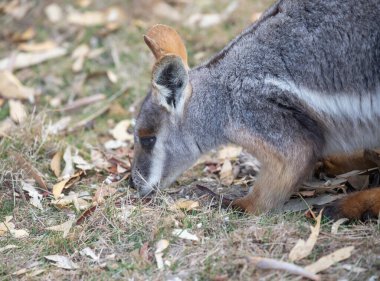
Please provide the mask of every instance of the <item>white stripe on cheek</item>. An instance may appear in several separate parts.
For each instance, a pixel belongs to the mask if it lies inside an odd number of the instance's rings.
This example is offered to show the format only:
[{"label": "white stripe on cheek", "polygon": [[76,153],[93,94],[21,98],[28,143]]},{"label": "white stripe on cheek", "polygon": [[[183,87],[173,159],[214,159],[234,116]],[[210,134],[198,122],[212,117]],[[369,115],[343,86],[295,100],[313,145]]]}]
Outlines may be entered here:
[{"label": "white stripe on cheek", "polygon": [[148,181],[148,186],[152,188],[156,185],[160,183],[162,175],[164,163],[165,163],[165,153],[164,146],[162,142],[162,136],[157,135],[157,140],[154,146],[152,154],[152,159],[149,176]]}]

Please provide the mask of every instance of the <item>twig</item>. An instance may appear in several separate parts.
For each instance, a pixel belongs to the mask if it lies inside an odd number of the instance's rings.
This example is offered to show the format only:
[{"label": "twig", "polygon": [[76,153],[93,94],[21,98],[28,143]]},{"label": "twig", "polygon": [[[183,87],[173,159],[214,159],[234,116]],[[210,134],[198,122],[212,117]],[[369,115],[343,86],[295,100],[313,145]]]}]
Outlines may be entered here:
[{"label": "twig", "polygon": [[103,94],[97,94],[95,95],[83,98],[78,99],[67,105],[60,110],[63,112],[68,111],[72,111],[84,106],[91,105],[89,104],[95,103],[101,101],[105,99],[105,95]]},{"label": "twig", "polygon": [[15,160],[16,164],[18,167],[20,169],[25,171],[27,175],[31,176],[43,190],[48,190],[47,184],[46,184],[41,175],[39,171],[30,164],[22,155],[18,153],[13,151],[13,153]]},{"label": "twig", "polygon": [[69,132],[75,131],[77,129],[84,126],[90,122],[91,121],[95,119],[103,114],[109,109],[110,105],[111,104],[106,104],[108,105],[104,106],[100,109],[94,113],[87,117],[83,119],[77,123],[69,129]]},{"label": "twig", "polygon": [[214,198],[220,201],[221,201],[221,203],[222,207],[227,208],[231,206],[233,200],[226,198],[221,195],[214,192],[208,188],[204,186],[197,184],[196,187],[203,192],[207,193],[208,194]]},{"label": "twig", "polygon": [[71,132],[79,128],[84,126],[107,111],[111,105],[112,102],[126,92],[129,87],[130,86],[124,86],[124,87],[109,98],[107,100],[105,103],[107,104],[89,116],[83,119],[76,124],[72,126],[69,130],[69,132]]},{"label": "twig", "polygon": [[287,271],[289,273],[302,276],[308,278],[312,280],[320,280],[319,276],[301,267],[291,263],[280,261],[274,259],[258,257],[246,257],[247,261],[257,267],[261,269],[271,269]]}]

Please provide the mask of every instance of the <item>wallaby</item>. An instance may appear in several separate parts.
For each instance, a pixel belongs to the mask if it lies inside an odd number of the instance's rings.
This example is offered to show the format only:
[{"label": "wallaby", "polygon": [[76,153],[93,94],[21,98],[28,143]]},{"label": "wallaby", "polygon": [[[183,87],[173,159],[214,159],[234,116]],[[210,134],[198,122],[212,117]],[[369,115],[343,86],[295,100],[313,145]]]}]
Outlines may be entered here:
[{"label": "wallaby", "polygon": [[[186,49],[179,35],[172,28],[162,25],[153,26],[143,38],[157,60],[152,71],[152,87],[144,101],[136,121],[134,157],[131,180],[142,196],[169,185],[204,153],[223,144],[232,143],[242,146],[258,158],[262,166],[259,176],[251,192],[233,202],[234,207],[256,214],[281,206],[311,172],[315,163],[318,159],[334,153],[349,153],[358,149],[380,147],[380,0],[280,0],[265,12],[263,16],[207,62],[190,70],[188,65]],[[380,189],[373,189],[356,196],[361,203],[353,204],[352,195],[332,206],[329,211],[333,217],[370,215],[377,216],[380,210]]]}]

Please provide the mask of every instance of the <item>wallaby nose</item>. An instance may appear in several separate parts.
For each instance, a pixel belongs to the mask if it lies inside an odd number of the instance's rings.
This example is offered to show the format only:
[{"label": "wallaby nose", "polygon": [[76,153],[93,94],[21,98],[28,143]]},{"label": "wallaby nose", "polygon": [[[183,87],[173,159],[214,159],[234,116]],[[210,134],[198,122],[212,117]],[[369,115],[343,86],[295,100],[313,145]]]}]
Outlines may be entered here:
[{"label": "wallaby nose", "polygon": [[136,189],[133,179],[132,174],[129,179],[129,186],[134,189]]}]

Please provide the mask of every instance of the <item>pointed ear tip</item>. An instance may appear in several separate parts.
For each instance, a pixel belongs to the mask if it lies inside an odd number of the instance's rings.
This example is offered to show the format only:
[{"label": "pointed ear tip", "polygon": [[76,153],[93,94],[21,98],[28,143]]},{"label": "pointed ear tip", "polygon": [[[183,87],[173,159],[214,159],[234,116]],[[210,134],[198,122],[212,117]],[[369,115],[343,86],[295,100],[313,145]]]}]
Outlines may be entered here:
[{"label": "pointed ear tip", "polygon": [[147,35],[143,35],[143,38],[145,43],[153,53],[155,55],[156,59],[159,54],[159,48],[156,43],[154,39],[153,39]]},{"label": "pointed ear tip", "polygon": [[144,34],[143,37],[144,42],[148,44],[148,43],[152,41],[152,40],[148,35]]}]

